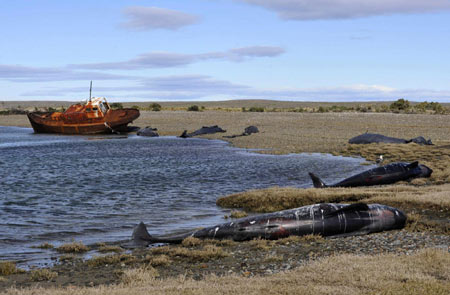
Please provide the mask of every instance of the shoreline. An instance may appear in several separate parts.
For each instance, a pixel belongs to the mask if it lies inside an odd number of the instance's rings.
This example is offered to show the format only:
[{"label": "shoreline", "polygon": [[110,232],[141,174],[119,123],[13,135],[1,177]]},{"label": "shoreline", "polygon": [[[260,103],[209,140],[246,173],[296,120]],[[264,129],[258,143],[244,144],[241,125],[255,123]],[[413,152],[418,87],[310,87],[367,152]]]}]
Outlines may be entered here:
[{"label": "shoreline", "polygon": [[[147,268],[145,273],[155,280],[168,283],[180,275],[186,275],[185,281],[200,280],[208,287],[211,273],[221,276],[216,283],[224,285],[230,276],[237,276],[253,287],[260,283],[257,277],[262,276],[270,280],[277,278],[277,273],[284,272],[291,275],[324,261],[349,255],[351,260],[357,257],[377,257],[382,260],[395,254],[390,260],[395,263],[408,256],[419,264],[421,249],[439,248],[440,259],[448,260],[449,231],[447,222],[450,215],[450,167],[446,167],[450,161],[450,117],[441,115],[333,113],[251,113],[207,111],[201,112],[164,111],[160,112],[142,112],[140,118],[132,125],[157,127],[161,135],[180,135],[184,129],[192,131],[204,126],[218,125],[228,132],[201,137],[223,140],[238,148],[266,148],[263,153],[283,154],[316,152],[347,156],[358,155],[372,162],[379,154],[383,154],[388,162],[418,160],[432,167],[435,171],[430,179],[372,188],[346,189],[326,189],[320,193],[326,196],[342,196],[343,203],[348,196],[356,197],[381,203],[391,203],[408,212],[410,221],[406,229],[343,239],[328,239],[263,241],[259,240],[240,243],[196,242],[190,245],[168,246],[161,250],[147,249],[126,254],[106,254],[118,259],[97,260],[95,265],[80,261],[76,255],[50,270],[57,273],[57,277],[34,282],[29,273],[0,277],[0,289],[5,290],[12,286],[23,286],[51,288],[63,286],[77,289],[104,284],[123,284],[130,270]],[[265,202],[261,197],[268,194],[274,197],[268,201],[282,209],[302,200],[302,193],[309,193],[309,189],[286,191],[271,188],[264,190],[246,192],[224,197],[234,198],[236,207],[242,208],[244,199],[258,200],[259,206]],[[432,139],[434,146],[425,147],[414,144],[402,145],[381,144],[356,146],[346,144],[349,138],[367,131],[396,137],[409,138],[421,135]],[[0,116],[0,125],[30,127],[24,115],[8,115],[13,117]],[[234,139],[222,138],[223,135],[239,134],[249,125],[258,126],[260,133]],[[444,275],[444,279],[437,279],[437,286],[448,286],[449,278]],[[131,286],[125,285],[126,289],[135,290],[133,286],[137,285],[138,275],[134,273]],[[288,196],[292,200],[287,203],[283,196]],[[157,274],[148,274],[152,268]],[[258,210],[250,206],[247,210]]]}]

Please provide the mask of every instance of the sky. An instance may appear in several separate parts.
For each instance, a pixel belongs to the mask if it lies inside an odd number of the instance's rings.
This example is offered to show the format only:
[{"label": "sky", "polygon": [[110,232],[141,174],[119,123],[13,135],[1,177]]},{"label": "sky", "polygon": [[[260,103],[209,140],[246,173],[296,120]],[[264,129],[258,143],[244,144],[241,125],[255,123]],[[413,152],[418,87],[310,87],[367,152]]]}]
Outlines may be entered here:
[{"label": "sky", "polygon": [[385,101],[403,98],[412,101],[429,101],[450,102],[450,0],[159,0],[113,0],[65,0],[2,0],[0,4],[0,100],[56,100],[79,101],[89,97],[89,83],[93,80],[93,96],[105,96],[111,101],[202,101],[244,99],[263,99],[297,101]]}]

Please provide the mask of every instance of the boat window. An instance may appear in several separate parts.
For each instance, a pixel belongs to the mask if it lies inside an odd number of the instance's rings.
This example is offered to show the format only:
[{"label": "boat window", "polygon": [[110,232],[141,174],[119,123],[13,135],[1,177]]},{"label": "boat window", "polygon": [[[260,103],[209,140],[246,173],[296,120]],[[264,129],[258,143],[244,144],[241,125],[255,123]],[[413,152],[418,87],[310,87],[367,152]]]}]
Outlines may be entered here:
[{"label": "boat window", "polygon": [[108,109],[107,105],[104,103],[102,103],[99,105],[101,110],[105,115]]},{"label": "boat window", "polygon": [[91,110],[91,108],[86,108],[86,112],[90,112]]},{"label": "boat window", "polygon": [[97,111],[99,109],[95,107],[94,106],[93,111]]}]

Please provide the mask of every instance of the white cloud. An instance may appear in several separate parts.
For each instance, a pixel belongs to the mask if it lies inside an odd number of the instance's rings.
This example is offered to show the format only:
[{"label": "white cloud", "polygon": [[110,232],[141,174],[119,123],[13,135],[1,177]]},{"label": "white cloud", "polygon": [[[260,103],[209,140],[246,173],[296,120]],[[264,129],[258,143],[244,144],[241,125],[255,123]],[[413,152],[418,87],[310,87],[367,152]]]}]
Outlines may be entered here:
[{"label": "white cloud", "polygon": [[282,19],[297,20],[339,19],[344,19],[357,18],[381,15],[426,13],[450,10],[450,1],[446,0],[275,0],[235,0],[263,7],[277,12]]},{"label": "white cloud", "polygon": [[99,69],[103,70],[108,69],[133,70],[137,69],[164,68],[184,66],[196,62],[208,60],[215,60],[242,61],[249,58],[264,57],[275,57],[285,52],[283,48],[274,46],[251,46],[247,47],[237,48],[222,52],[211,52],[199,54],[184,54],[165,52],[152,52],[140,55],[137,57],[126,61],[116,62],[111,62],[87,64],[69,65],[74,68],[87,69]]},{"label": "white cloud", "polygon": [[197,16],[174,10],[155,7],[146,7],[135,6],[126,8],[123,12],[124,15],[130,19],[121,25],[127,29],[141,31],[147,30],[162,29],[176,30],[182,27],[194,24],[199,21],[199,17]]}]

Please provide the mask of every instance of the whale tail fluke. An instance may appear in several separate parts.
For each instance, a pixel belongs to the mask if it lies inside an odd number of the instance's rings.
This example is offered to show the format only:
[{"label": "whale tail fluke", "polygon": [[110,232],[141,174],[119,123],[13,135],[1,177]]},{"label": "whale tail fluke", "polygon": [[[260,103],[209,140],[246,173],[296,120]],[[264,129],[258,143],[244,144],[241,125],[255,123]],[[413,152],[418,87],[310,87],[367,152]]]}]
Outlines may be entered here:
[{"label": "whale tail fluke", "polygon": [[314,187],[317,188],[323,188],[328,186],[316,175],[311,172],[309,172],[309,176],[310,176],[313,182]]},{"label": "whale tail fluke", "polygon": [[134,228],[133,232],[132,237],[133,242],[138,245],[146,245],[150,244],[153,240],[153,237],[149,234],[145,225],[143,222],[141,222]]}]

